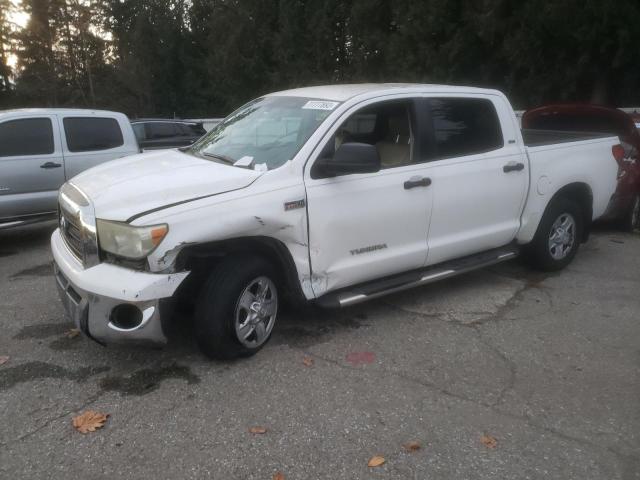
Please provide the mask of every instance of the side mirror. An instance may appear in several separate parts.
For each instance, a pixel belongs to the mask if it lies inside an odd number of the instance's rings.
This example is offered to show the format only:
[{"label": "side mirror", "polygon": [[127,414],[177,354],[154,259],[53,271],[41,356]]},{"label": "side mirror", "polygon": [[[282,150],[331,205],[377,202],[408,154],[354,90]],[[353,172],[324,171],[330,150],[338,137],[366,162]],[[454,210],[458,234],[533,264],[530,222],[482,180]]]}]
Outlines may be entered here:
[{"label": "side mirror", "polygon": [[376,147],[372,145],[363,143],[343,143],[336,151],[332,157],[320,160],[319,169],[322,176],[329,177],[358,173],[374,173],[379,171],[381,167],[379,155]]}]

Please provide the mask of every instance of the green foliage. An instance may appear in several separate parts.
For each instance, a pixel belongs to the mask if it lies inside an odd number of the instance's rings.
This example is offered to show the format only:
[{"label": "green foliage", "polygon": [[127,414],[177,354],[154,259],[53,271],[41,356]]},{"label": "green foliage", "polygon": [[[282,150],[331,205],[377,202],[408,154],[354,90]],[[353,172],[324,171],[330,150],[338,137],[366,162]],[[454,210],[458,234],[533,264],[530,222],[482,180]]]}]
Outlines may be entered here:
[{"label": "green foliage", "polygon": [[[4,105],[73,105],[117,109],[134,116],[158,115],[205,116],[225,115],[246,101],[265,92],[310,84],[370,81],[402,81],[463,84],[499,88],[511,96],[517,106],[524,108],[543,102],[563,100],[590,101],[627,105],[640,103],[640,3],[636,0],[375,0],[24,0],[18,5],[32,15],[27,26],[15,34],[7,23],[8,0],[0,0],[0,108]],[[9,45],[17,46],[18,70],[11,73],[6,65]]]}]

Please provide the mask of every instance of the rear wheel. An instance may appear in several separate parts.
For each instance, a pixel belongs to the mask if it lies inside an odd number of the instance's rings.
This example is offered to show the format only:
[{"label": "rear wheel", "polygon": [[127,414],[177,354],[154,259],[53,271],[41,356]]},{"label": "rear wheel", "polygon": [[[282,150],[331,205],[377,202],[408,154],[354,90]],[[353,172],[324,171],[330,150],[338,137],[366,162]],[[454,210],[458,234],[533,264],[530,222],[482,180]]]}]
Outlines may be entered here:
[{"label": "rear wheel", "polygon": [[582,211],[577,203],[569,199],[561,197],[556,199],[547,207],[533,240],[527,249],[530,263],[533,267],[545,271],[557,271],[567,266],[573,259],[578,251],[584,227]]},{"label": "rear wheel", "polygon": [[634,232],[640,231],[640,192],[634,196],[634,197],[629,210],[627,214],[623,220],[623,227],[625,231]]},{"label": "rear wheel", "polygon": [[259,257],[242,258],[238,257],[230,257],[223,260],[212,273],[200,293],[195,309],[195,325],[196,339],[201,350],[210,358],[226,360],[253,355],[263,347],[269,339],[277,318],[279,302],[275,271],[270,263]]}]

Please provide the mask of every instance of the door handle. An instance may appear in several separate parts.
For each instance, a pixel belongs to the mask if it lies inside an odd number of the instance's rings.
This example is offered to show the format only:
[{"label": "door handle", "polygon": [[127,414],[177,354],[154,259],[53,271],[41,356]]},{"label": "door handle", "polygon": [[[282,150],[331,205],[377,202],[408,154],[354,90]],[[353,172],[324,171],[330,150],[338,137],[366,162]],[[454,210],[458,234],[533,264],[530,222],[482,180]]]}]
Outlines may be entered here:
[{"label": "door handle", "polygon": [[514,171],[522,171],[525,167],[524,163],[518,162],[510,162],[503,166],[503,170],[506,174],[507,173]]},{"label": "door handle", "polygon": [[58,168],[62,166],[61,164],[53,162],[47,162],[41,165],[40,164],[40,168],[47,169]]},{"label": "door handle", "polygon": [[404,182],[404,189],[410,189],[418,187],[427,187],[432,183],[430,178],[426,177],[412,177],[412,178]]}]

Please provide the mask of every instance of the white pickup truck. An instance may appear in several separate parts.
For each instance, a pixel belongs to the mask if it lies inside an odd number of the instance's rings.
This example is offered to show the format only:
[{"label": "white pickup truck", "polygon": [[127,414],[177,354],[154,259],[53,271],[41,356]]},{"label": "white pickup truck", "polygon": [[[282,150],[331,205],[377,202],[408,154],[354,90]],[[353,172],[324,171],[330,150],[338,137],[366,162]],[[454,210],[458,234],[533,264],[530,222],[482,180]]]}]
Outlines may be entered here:
[{"label": "white pickup truck", "polygon": [[539,131],[522,133],[508,100],[499,91],[462,87],[397,84],[366,84],[302,88],[266,95],[239,108],[192,147],[129,157],[104,164],[78,175],[62,187],[59,197],[60,225],[51,238],[58,288],[68,313],[85,334],[103,344],[115,342],[165,341],[166,322],[175,299],[193,299],[196,338],[204,353],[217,359],[255,354],[270,337],[283,299],[313,301],[321,305],[341,307],[513,258],[522,253],[538,268],[555,271],[567,265],[587,238],[591,221],[604,213],[616,187],[618,138]]}]

